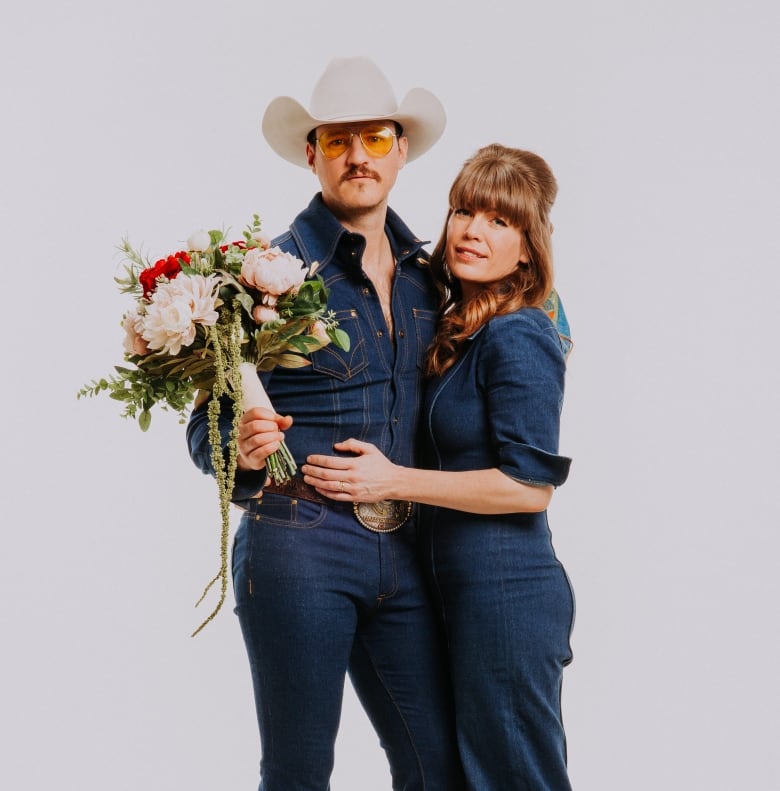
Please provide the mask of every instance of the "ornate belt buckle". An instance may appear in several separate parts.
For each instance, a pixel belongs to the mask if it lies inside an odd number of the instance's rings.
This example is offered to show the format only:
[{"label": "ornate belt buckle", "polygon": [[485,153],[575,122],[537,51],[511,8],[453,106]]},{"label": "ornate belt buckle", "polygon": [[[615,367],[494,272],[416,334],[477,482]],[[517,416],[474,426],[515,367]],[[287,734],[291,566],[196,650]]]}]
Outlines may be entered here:
[{"label": "ornate belt buckle", "polygon": [[385,500],[374,503],[353,503],[353,511],[356,519],[364,527],[371,531],[382,533],[395,531],[408,521],[412,508],[411,501]]}]

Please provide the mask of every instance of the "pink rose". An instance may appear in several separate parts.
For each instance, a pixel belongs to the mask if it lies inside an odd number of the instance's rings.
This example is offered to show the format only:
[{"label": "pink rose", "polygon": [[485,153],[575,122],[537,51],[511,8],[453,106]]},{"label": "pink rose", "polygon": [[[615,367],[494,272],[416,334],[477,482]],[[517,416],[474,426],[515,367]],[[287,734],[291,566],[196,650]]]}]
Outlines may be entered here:
[{"label": "pink rose", "polygon": [[326,328],[323,322],[317,319],[309,328],[309,333],[315,338],[324,346],[328,345],[331,341],[326,332]]},{"label": "pink rose", "polygon": [[134,306],[123,318],[122,326],[125,331],[124,348],[128,355],[134,355],[145,356],[149,351],[148,343],[141,335],[143,327],[143,318],[138,314],[137,310]]},{"label": "pink rose", "polygon": [[252,316],[256,323],[261,324],[268,322],[274,321],[279,319],[279,314],[274,308],[264,305],[258,305],[254,307]]},{"label": "pink rose", "polygon": [[306,272],[300,259],[282,251],[277,246],[266,250],[255,248],[248,250],[243,261],[241,271],[241,278],[249,286],[266,293],[277,296],[297,288],[305,278]]}]

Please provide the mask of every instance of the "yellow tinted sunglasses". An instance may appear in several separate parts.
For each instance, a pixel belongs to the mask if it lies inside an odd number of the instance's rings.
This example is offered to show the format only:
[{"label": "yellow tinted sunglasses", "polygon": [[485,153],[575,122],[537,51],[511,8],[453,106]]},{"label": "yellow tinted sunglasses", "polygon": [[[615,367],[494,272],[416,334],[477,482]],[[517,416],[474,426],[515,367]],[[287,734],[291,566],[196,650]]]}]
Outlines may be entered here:
[{"label": "yellow tinted sunglasses", "polygon": [[324,156],[329,159],[334,159],[345,153],[351,145],[354,136],[358,135],[366,152],[374,157],[380,158],[386,156],[392,149],[394,139],[396,135],[389,127],[380,125],[370,125],[354,131],[347,128],[335,128],[326,130],[315,140]]}]

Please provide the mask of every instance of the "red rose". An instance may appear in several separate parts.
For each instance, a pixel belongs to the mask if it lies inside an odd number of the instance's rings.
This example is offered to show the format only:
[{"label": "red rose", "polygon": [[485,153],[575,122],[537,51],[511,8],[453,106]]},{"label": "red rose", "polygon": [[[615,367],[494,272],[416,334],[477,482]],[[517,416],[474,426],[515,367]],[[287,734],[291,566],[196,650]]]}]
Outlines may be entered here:
[{"label": "red rose", "polygon": [[181,270],[181,266],[178,259],[173,254],[164,259],[158,261],[154,268],[157,270],[157,276],[163,276],[170,280],[175,278]]},{"label": "red rose", "polygon": [[151,267],[142,271],[139,275],[139,281],[142,286],[144,298],[149,298],[151,294],[156,289],[156,276],[155,267]]},{"label": "red rose", "polygon": [[237,241],[227,244],[221,245],[219,249],[223,253],[227,251],[230,247],[234,246],[240,249],[246,249],[246,242],[242,240]]},{"label": "red rose", "polygon": [[156,288],[158,278],[162,276],[170,280],[174,279],[181,271],[181,263],[189,264],[191,259],[188,253],[184,251],[180,251],[163,259],[158,260],[153,266],[146,269],[139,274],[139,281],[143,288],[143,296],[148,299]]}]

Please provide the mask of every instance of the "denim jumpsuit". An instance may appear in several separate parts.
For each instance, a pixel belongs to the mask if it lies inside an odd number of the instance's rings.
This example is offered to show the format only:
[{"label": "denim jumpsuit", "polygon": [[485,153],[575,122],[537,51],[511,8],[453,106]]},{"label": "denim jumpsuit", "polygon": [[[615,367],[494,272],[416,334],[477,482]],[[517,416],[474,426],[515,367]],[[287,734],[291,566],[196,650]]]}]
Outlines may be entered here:
[{"label": "denim jumpsuit", "polygon": [[[250,501],[264,483],[265,472],[238,472],[233,500],[246,508],[234,541],[232,566],[236,608],[249,657],[262,747],[260,791],[327,791],[332,770],[345,676],[347,672],[388,756],[394,788],[406,791],[457,791],[462,785],[451,707],[451,694],[435,616],[416,554],[414,521],[393,533],[373,533],[356,522],[349,504],[328,505],[269,493]],[[329,346],[311,355],[311,366],[293,369],[277,368],[262,378],[277,413],[293,415],[294,423],[285,433],[287,444],[299,466],[310,453],[333,454],[333,443],[352,437],[373,443],[397,464],[414,466],[414,442],[421,402],[422,362],[434,331],[435,301],[422,244],[390,209],[385,228],[397,263],[392,292],[393,334],[391,338],[375,289],[361,268],[365,237],[345,230],[317,196],[274,243],[310,264],[315,261],[330,291],[329,306],[352,341],[348,352]],[[204,472],[212,474],[205,406],[194,411],[186,431],[192,459]],[[224,439],[229,430],[231,408],[224,404],[221,426]]]},{"label": "denim jumpsuit", "polygon": [[[560,702],[562,672],[571,659],[569,639],[574,617],[574,598],[566,575],[553,550],[546,512],[485,515],[424,506],[419,511],[421,550],[445,629],[455,703],[458,744],[469,791],[569,791]],[[497,468],[511,478],[533,485],[561,485],[567,478],[571,459],[557,455],[567,339],[542,310],[529,308],[495,318],[472,335],[455,365],[428,385],[423,420],[422,467],[453,470]]]}]

